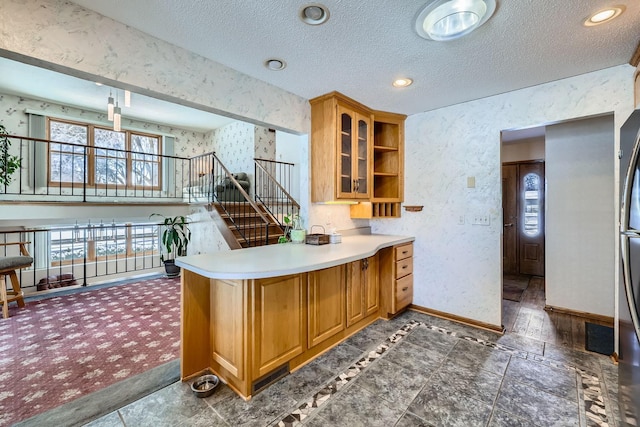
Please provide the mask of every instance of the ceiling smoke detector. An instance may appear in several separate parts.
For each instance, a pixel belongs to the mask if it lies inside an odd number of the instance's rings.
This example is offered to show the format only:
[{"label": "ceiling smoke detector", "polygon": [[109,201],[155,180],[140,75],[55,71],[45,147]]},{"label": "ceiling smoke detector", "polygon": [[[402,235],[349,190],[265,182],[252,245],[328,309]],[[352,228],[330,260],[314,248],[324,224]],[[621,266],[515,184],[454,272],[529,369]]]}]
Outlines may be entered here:
[{"label": "ceiling smoke detector", "polygon": [[305,23],[311,25],[319,25],[324,23],[328,20],[330,15],[327,7],[321,4],[314,3],[301,7],[299,15],[300,19]]},{"label": "ceiling smoke detector", "polygon": [[485,23],[494,13],[496,6],[496,0],[434,0],[426,5],[418,15],[415,26],[418,35],[426,39],[438,41],[446,41],[456,39],[468,34]]},{"label": "ceiling smoke detector", "polygon": [[267,69],[274,71],[278,71],[282,70],[287,67],[286,66],[286,62],[282,60],[273,58],[271,59],[266,60],[264,64]]}]

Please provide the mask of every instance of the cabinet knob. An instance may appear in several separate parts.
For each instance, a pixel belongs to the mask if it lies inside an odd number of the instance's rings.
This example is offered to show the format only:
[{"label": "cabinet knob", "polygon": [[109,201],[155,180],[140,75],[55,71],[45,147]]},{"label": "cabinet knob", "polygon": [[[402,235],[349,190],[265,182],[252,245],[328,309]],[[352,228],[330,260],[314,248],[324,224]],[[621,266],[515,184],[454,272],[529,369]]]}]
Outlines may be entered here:
[{"label": "cabinet knob", "polygon": [[403,289],[402,287],[402,291],[405,292],[408,290],[408,287],[404,287]]}]

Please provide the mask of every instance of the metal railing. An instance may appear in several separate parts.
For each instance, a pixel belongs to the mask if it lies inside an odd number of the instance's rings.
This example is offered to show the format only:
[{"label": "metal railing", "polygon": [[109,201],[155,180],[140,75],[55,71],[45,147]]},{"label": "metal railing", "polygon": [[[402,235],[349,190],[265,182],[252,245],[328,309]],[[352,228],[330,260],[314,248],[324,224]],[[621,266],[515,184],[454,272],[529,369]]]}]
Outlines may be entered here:
[{"label": "metal railing", "polygon": [[100,202],[117,201],[122,199],[166,202],[166,200],[191,202],[190,194],[186,191],[191,180],[192,159],[183,157],[110,148],[89,146],[80,144],[8,135],[9,140],[12,144],[10,154],[19,157],[21,166],[11,175],[4,175],[0,181],[0,200],[33,201],[54,201],[62,199],[75,202]]},{"label": "metal railing", "polygon": [[[162,264],[160,260],[160,224],[151,223],[141,224],[114,224],[91,224],[38,229],[17,229],[0,231],[0,242],[4,243],[26,241],[28,252],[34,260],[30,267],[22,269],[17,272],[21,285],[26,294],[69,286],[87,286],[90,280],[102,277],[130,276],[132,272],[144,272],[161,271]],[[0,258],[18,255],[18,245],[2,246]]]},{"label": "metal railing", "polygon": [[292,180],[292,176],[294,164],[290,163],[271,160],[255,158],[255,174],[254,191],[255,197],[276,220],[281,227],[285,226],[283,219],[285,215],[298,215],[300,211],[300,207],[297,201],[291,196]]}]

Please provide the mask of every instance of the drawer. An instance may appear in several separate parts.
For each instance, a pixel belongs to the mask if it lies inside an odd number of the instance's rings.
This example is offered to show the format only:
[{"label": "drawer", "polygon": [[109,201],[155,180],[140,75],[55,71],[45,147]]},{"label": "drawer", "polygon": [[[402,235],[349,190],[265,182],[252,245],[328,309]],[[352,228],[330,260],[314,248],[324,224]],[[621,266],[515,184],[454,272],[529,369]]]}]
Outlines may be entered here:
[{"label": "drawer", "polygon": [[405,307],[412,303],[413,295],[413,275],[411,274],[400,279],[396,280],[395,287],[395,292],[393,304],[393,312],[394,314]]},{"label": "drawer", "polygon": [[413,258],[411,257],[400,260],[396,262],[396,279],[401,278],[409,274],[412,274],[413,270]]},{"label": "drawer", "polygon": [[413,244],[409,244],[400,246],[394,248],[395,250],[395,260],[398,261],[402,259],[408,258],[413,256]]}]

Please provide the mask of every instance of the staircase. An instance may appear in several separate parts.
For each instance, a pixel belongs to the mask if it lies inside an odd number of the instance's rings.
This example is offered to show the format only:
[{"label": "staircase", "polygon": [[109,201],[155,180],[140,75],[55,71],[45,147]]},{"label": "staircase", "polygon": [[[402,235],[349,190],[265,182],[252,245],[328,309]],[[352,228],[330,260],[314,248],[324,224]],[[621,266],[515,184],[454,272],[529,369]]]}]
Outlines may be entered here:
[{"label": "staircase", "polygon": [[[277,221],[269,213],[263,203],[255,203],[259,210],[257,213],[249,203],[235,203],[230,205],[226,205],[216,202],[210,205],[210,211],[215,211],[212,216],[216,221],[218,218],[223,221],[218,226],[231,249],[236,249],[277,243],[280,236],[284,236],[284,231]],[[269,220],[265,223],[263,218]]]}]

